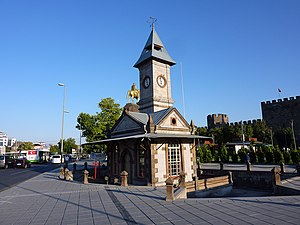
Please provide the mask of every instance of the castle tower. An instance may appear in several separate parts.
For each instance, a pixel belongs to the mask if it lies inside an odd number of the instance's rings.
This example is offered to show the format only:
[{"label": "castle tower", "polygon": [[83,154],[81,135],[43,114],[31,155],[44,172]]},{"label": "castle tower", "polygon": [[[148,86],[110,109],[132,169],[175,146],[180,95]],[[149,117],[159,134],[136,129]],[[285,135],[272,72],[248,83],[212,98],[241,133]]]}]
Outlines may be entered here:
[{"label": "castle tower", "polygon": [[229,123],[229,119],[227,115],[225,114],[211,114],[213,115],[208,115],[207,118],[207,122],[208,130],[209,130],[216,127],[221,127],[227,125]]},{"label": "castle tower", "polygon": [[155,112],[164,109],[172,107],[174,101],[171,96],[171,90],[170,67],[177,63],[170,57],[165,48],[163,44],[153,26],[152,25],[152,30],[143,50],[138,60],[133,67],[139,68],[140,90],[140,100],[138,103],[140,112],[149,113]]}]

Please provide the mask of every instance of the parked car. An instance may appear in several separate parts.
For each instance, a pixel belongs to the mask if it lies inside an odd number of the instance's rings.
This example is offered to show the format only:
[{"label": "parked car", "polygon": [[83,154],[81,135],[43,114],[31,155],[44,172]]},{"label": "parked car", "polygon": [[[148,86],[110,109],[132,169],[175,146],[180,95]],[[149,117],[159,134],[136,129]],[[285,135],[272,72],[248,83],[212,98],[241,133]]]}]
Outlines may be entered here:
[{"label": "parked car", "polygon": [[15,163],[16,167],[20,167],[24,168],[31,167],[31,162],[25,158],[17,158],[19,159],[15,159]]},{"label": "parked car", "polygon": [[14,167],[15,159],[11,156],[5,155],[1,155],[0,158],[0,168],[2,168],[6,169],[10,167]]}]

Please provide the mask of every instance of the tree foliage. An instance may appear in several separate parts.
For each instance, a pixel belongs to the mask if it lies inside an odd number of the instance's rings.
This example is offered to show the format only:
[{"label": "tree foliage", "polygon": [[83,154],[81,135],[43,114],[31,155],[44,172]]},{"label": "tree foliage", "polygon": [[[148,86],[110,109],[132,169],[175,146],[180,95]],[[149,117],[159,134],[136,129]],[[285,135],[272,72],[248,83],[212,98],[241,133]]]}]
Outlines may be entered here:
[{"label": "tree foliage", "polygon": [[229,161],[229,157],[228,152],[225,145],[223,145],[220,152],[220,158],[221,162],[228,162]]},{"label": "tree foliage", "polygon": [[50,149],[51,154],[58,154],[60,151],[60,149],[58,145],[52,145],[51,144]]},{"label": "tree foliage", "polygon": [[106,138],[109,133],[110,130],[113,126],[119,117],[121,113],[121,109],[119,104],[115,103],[113,99],[111,98],[103,98],[98,104],[99,109],[100,107],[100,112],[96,112],[96,114],[95,115],[91,115],[87,113],[80,113],[78,117],[77,118],[77,123],[76,128],[80,130],[82,130],[82,137],[86,137],[86,141],[89,142],[99,140]]},{"label": "tree foliage", "polygon": [[19,145],[18,150],[30,150],[34,149],[34,146],[32,142],[23,142]]},{"label": "tree foliage", "polygon": [[[77,118],[77,123],[76,128],[82,131],[82,136],[85,137],[87,142],[97,141],[108,137],[110,131],[113,126],[120,116],[122,109],[119,104],[115,103],[113,98],[107,98],[102,99],[98,104],[100,111],[93,115],[86,113],[81,112]],[[85,152],[97,151],[101,149],[104,150],[103,146],[97,145],[89,146],[91,145],[87,145],[83,147]]]},{"label": "tree foliage", "polygon": [[292,150],[291,153],[291,159],[294,164],[298,164],[300,161],[300,149],[296,149],[298,150]]},{"label": "tree foliage", "polygon": [[[77,149],[77,147],[76,142],[74,138],[69,138],[65,140],[64,139],[63,146],[63,153],[71,154],[72,153],[72,149]],[[58,144],[59,152],[61,148],[61,141],[59,141]]]}]

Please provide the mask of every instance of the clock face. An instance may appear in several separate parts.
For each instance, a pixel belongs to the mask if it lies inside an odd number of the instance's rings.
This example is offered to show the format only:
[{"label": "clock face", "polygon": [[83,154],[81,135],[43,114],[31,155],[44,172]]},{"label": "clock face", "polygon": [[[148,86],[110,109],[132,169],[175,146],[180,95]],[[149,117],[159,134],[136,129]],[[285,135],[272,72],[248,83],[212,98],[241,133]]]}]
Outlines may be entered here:
[{"label": "clock face", "polygon": [[162,76],[164,75],[159,75],[157,78],[157,82],[160,87],[164,87],[166,84],[166,79]]},{"label": "clock face", "polygon": [[150,85],[150,77],[146,76],[144,79],[143,84],[145,88],[148,88]]}]

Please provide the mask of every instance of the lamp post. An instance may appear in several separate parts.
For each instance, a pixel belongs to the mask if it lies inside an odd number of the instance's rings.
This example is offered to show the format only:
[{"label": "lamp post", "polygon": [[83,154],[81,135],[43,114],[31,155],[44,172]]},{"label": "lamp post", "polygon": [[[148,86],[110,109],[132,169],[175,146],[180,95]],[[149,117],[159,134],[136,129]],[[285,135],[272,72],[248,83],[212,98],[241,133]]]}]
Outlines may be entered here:
[{"label": "lamp post", "polygon": [[64,121],[65,105],[66,89],[66,88],[65,84],[61,83],[58,83],[58,86],[64,87],[63,105],[62,116],[62,122],[61,137],[61,141],[60,156],[61,156],[60,163],[60,167],[62,163],[62,158],[63,146],[64,130]]}]

